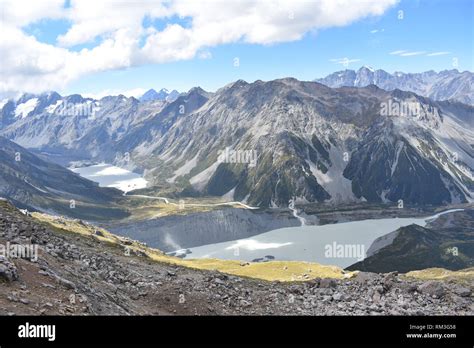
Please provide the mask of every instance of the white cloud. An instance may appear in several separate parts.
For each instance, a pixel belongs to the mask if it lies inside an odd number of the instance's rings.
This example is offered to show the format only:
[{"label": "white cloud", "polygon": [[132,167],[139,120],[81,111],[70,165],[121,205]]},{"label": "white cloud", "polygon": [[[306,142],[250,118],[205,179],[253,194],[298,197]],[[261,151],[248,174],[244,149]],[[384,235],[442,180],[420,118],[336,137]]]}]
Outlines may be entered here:
[{"label": "white cloud", "polygon": [[405,52],[398,55],[402,56],[415,56],[422,55],[426,53],[425,51],[414,51],[410,52]]},{"label": "white cloud", "polygon": [[[238,0],[229,1],[181,0],[116,1],[108,0],[71,0],[70,6],[66,8],[63,0],[0,0],[1,9],[5,15],[1,22],[0,53],[2,61],[0,68],[0,92],[24,91],[33,92],[55,89],[62,89],[71,81],[87,74],[141,65],[199,58],[210,58],[210,48],[224,44],[240,42],[267,45],[298,40],[306,34],[320,29],[347,25],[362,18],[381,15],[399,0],[356,1],[348,0],[321,0],[317,1],[291,0],[268,1]],[[71,23],[66,33],[57,37],[57,45],[39,42],[36,38],[25,33],[24,27],[44,19],[65,19]],[[161,30],[143,24],[145,19],[156,19],[168,24]],[[183,18],[188,24],[178,24],[169,20],[176,17]],[[83,44],[93,47],[76,51],[75,46]]]},{"label": "white cloud", "polygon": [[441,51],[439,52],[433,52],[426,55],[429,56],[436,56],[447,55],[451,54],[451,52],[445,51]]},{"label": "white cloud", "polygon": [[406,50],[398,50],[396,51],[391,52],[388,54],[393,55],[399,55],[406,52]]},{"label": "white cloud", "polygon": [[395,55],[404,57],[407,56],[415,56],[427,54],[426,53],[425,51],[412,51],[402,50],[398,50],[396,51],[390,52],[390,55]]},{"label": "white cloud", "polygon": [[58,19],[64,17],[64,0],[6,0],[0,0],[0,6],[2,17],[2,24],[15,26],[18,27],[24,26],[38,21],[42,19]]},{"label": "white cloud", "polygon": [[328,60],[337,64],[340,64],[346,67],[353,63],[361,61],[361,59],[350,59],[346,57],[342,58],[335,58]]},{"label": "white cloud", "polygon": [[198,53],[198,58],[201,59],[211,59],[212,57],[212,53],[210,51],[206,50],[202,51]]},{"label": "white cloud", "polygon": [[71,0],[71,8],[65,11],[65,17],[74,23],[65,34],[58,37],[58,43],[64,47],[68,47],[93,41],[96,37],[113,34],[116,31],[127,28],[131,36],[138,36],[144,33],[142,25],[142,21],[145,16],[156,18],[163,17],[171,13],[164,6],[161,0],[134,1],[110,0]]},{"label": "white cloud", "polygon": [[438,56],[451,54],[451,52],[443,51],[429,53],[425,51],[412,51],[402,50],[398,50],[388,53],[391,55],[395,55],[404,57],[411,56],[417,56],[422,55],[430,57],[433,56]]}]

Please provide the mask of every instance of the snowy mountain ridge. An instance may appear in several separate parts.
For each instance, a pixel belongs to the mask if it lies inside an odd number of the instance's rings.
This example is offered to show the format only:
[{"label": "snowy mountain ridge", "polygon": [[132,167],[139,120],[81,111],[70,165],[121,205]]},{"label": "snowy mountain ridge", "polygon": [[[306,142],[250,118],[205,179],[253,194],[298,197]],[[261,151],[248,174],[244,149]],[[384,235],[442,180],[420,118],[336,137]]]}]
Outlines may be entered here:
[{"label": "snowy mountain ridge", "polygon": [[376,70],[370,67],[364,66],[356,71],[347,69],[333,73],[323,78],[316,79],[315,81],[326,85],[333,88],[337,88],[345,86],[354,87],[363,87],[373,84],[385,90],[393,90],[397,89],[414,92],[420,95],[428,97],[435,100],[455,100],[467,104],[474,105],[474,73],[467,71],[460,72],[455,69],[436,72],[432,70],[420,73],[413,73],[395,72],[392,74],[380,69]]}]

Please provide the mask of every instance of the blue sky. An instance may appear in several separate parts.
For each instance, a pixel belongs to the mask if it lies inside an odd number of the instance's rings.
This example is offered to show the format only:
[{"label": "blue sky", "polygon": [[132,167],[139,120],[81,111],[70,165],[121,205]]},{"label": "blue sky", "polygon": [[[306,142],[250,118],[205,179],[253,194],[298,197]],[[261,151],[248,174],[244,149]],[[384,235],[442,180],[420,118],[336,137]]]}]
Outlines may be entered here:
[{"label": "blue sky", "polygon": [[[404,0],[387,9],[382,15],[358,19],[347,25],[341,26],[335,25],[306,31],[301,39],[284,42],[250,43],[243,40],[201,47],[193,57],[182,60],[171,60],[163,62],[152,61],[99,71],[85,71],[57,90],[64,94],[79,93],[100,93],[104,91],[127,91],[136,89],[165,88],[185,91],[196,85],[211,91],[238,79],[249,81],[266,80],[290,76],[303,80],[311,80],[342,69],[357,69],[363,65],[388,71],[420,72],[433,69],[437,71],[454,68],[473,71],[474,47],[473,0]],[[71,19],[57,18],[33,22],[21,28],[25,33],[34,36],[37,41],[54,46],[58,46],[58,36],[66,34],[71,26]],[[172,16],[162,19],[142,18],[142,26],[162,31],[169,24],[179,24],[185,28],[191,25],[191,17]],[[104,38],[98,36],[86,42],[71,45],[67,48],[72,52],[94,48]],[[344,58],[352,62],[346,66],[334,60]],[[234,66],[234,58],[239,59],[239,67]]]}]

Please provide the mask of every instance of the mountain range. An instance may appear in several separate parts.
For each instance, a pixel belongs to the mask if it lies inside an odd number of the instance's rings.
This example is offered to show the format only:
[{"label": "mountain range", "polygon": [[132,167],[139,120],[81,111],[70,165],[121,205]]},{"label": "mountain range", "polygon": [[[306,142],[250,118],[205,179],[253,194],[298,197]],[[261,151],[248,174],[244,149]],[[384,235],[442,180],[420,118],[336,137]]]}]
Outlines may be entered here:
[{"label": "mountain range", "polygon": [[474,73],[467,71],[460,72],[455,69],[436,72],[432,70],[420,73],[411,73],[395,72],[392,74],[380,69],[376,70],[370,67],[363,66],[358,71],[350,70],[344,70],[333,73],[323,78],[314,80],[333,88],[337,88],[345,86],[354,87],[363,87],[373,84],[385,90],[393,90],[398,89],[406,91],[410,91],[435,100],[453,100],[472,105],[474,104]]},{"label": "mountain range", "polygon": [[163,88],[158,93],[155,89],[150,89],[142,95],[139,99],[142,102],[158,100],[164,101],[168,101],[172,102],[173,101],[179,96],[179,92],[175,90],[169,91],[167,89]]},{"label": "mountain range", "polygon": [[[205,196],[218,196],[262,207],[287,207],[291,199],[296,203],[319,202],[343,203],[365,201],[381,203],[424,204],[442,204],[471,202],[474,197],[474,135],[473,106],[453,100],[437,101],[413,92],[398,89],[386,90],[371,84],[365,87],[328,87],[320,83],[287,78],[265,82],[260,80],[250,83],[239,80],[210,93],[198,87],[180,95],[174,100],[156,100],[141,101],[132,97],[110,96],[97,100],[76,95],[63,97],[54,92],[37,96],[25,95],[18,100],[5,102],[1,110],[0,134],[43,158],[66,166],[71,161],[82,160],[111,163],[142,173],[152,185],[165,186]],[[360,74],[369,70],[362,67]]]}]

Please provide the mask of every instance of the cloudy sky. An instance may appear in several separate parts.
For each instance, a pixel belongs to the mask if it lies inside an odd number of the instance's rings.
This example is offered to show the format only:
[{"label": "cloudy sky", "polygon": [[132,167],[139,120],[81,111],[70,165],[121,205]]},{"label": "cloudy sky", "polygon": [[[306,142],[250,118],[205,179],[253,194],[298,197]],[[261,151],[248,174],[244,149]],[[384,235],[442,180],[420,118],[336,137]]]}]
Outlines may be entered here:
[{"label": "cloudy sky", "polygon": [[74,93],[96,95],[124,93],[130,95],[138,95],[148,88],[165,88],[185,91],[197,85],[211,91],[237,79],[252,81],[259,79],[266,80],[289,76],[304,80],[310,80],[346,68],[356,69],[363,65],[394,71],[417,72],[428,70],[456,69],[473,71],[473,0],[267,0],[256,1],[242,0],[0,0],[1,15],[0,58],[0,95],[10,95],[24,92],[37,93],[52,90],[65,94]]}]

